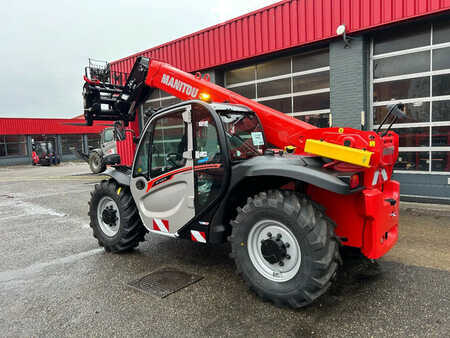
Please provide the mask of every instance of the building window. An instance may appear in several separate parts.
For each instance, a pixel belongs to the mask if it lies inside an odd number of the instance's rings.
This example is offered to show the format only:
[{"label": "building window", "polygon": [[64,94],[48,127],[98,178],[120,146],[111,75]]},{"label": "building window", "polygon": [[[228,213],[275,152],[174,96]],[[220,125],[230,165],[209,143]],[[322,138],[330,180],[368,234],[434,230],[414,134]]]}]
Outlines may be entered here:
[{"label": "building window", "polygon": [[143,110],[144,114],[142,114],[143,118],[143,126],[146,123],[149,115],[144,113],[152,109],[156,110],[181,102],[181,100],[159,89],[155,88],[143,106]]},{"label": "building window", "polygon": [[1,135],[0,136],[0,157],[2,157],[6,156],[6,149],[5,136]]},{"label": "building window", "polygon": [[230,70],[225,73],[225,86],[230,90],[294,117],[320,127],[330,127],[329,53],[327,49],[292,56],[279,58],[247,67]]},{"label": "building window", "polygon": [[450,173],[450,39],[448,34],[450,30],[449,20],[440,22],[420,24],[406,27],[402,26],[389,31],[379,32],[373,37],[372,48],[373,125],[376,129],[387,113],[386,105],[397,102],[402,102],[406,105],[407,119],[397,122],[392,129],[400,135],[400,150],[399,159],[395,167],[397,172],[422,173]]},{"label": "building window", "polygon": [[240,68],[236,69],[226,72],[225,77],[227,85],[240,84],[238,83],[252,82],[257,79],[255,77],[256,66],[250,66],[248,67]]},{"label": "building window", "polygon": [[0,135],[0,157],[9,156],[27,156],[28,152],[27,151],[27,141],[26,136],[20,135]]},{"label": "building window", "polygon": [[72,147],[81,151],[83,148],[82,143],[83,145],[82,136],[83,135],[77,135],[71,134],[73,135],[61,135],[62,154],[65,155],[72,154],[71,150],[69,149]]}]

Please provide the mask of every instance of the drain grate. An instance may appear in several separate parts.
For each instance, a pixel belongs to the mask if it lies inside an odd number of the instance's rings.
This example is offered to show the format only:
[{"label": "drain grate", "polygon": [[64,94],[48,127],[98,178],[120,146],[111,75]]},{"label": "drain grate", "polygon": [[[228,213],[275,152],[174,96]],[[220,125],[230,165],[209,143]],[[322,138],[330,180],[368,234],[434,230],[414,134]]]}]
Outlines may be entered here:
[{"label": "drain grate", "polygon": [[165,267],[167,268],[162,268],[134,281],[129,282],[128,285],[141,291],[155,295],[161,298],[163,298],[203,279],[202,276],[192,274],[172,268]]}]

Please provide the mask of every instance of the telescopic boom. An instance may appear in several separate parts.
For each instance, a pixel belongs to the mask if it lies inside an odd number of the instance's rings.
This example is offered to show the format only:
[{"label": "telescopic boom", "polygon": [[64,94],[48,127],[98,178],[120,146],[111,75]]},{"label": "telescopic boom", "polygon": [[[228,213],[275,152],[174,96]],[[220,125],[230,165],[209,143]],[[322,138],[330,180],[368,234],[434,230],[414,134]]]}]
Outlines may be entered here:
[{"label": "telescopic boom", "polygon": [[318,128],[233,92],[210,82],[208,75],[203,76],[199,73],[193,75],[160,61],[143,57],[138,57],[127,80],[125,86],[114,85],[85,77],[86,82],[83,93],[85,102],[85,118],[88,124],[92,124],[92,120],[121,120],[127,123],[135,120],[136,108],[147,99],[152,90],[158,88],[182,100],[191,100],[198,99],[210,102],[219,102],[237,104],[241,104],[253,110],[261,120],[268,143],[283,150],[287,146],[295,147],[296,154],[303,154],[308,153],[367,168],[387,167],[389,175],[398,155],[398,136],[394,133],[388,133],[382,136],[372,131],[363,131],[350,128]]}]

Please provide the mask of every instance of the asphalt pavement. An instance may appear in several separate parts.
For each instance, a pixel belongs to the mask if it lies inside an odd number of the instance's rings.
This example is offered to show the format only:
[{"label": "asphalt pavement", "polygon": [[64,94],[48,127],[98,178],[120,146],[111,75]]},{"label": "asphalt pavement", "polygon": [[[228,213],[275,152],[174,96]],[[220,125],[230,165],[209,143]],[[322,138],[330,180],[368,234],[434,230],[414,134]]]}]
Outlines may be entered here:
[{"label": "asphalt pavement", "polygon": [[[330,291],[309,307],[295,311],[276,307],[257,298],[235,273],[233,262],[228,256],[228,245],[213,246],[149,235],[137,250],[121,255],[106,253],[100,248],[92,235],[87,214],[87,204],[93,187],[102,177],[91,175],[87,165],[82,163],[65,163],[58,167],[34,167],[28,166],[0,167],[0,336],[48,336],[52,337],[75,336],[271,336],[325,337],[342,336],[380,337],[393,336],[450,336],[450,216],[437,215],[403,210],[400,219],[400,239],[398,245],[379,261],[383,273],[373,278],[357,279],[344,269]],[[202,280],[162,299],[129,287],[127,283],[162,267],[170,267],[203,276]]]}]

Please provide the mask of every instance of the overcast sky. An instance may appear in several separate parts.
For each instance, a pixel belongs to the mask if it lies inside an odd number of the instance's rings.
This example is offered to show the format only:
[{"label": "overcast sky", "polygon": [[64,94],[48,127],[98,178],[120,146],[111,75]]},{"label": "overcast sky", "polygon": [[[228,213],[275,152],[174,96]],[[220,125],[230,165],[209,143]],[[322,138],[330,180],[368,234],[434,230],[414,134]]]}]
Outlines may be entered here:
[{"label": "overcast sky", "polygon": [[0,0],[2,11],[0,23],[0,71],[2,82],[0,93],[0,117],[72,117],[82,113],[82,100],[81,95],[82,73],[89,57],[112,61],[172,40],[276,2],[272,0],[107,0],[72,0],[14,1]]}]

